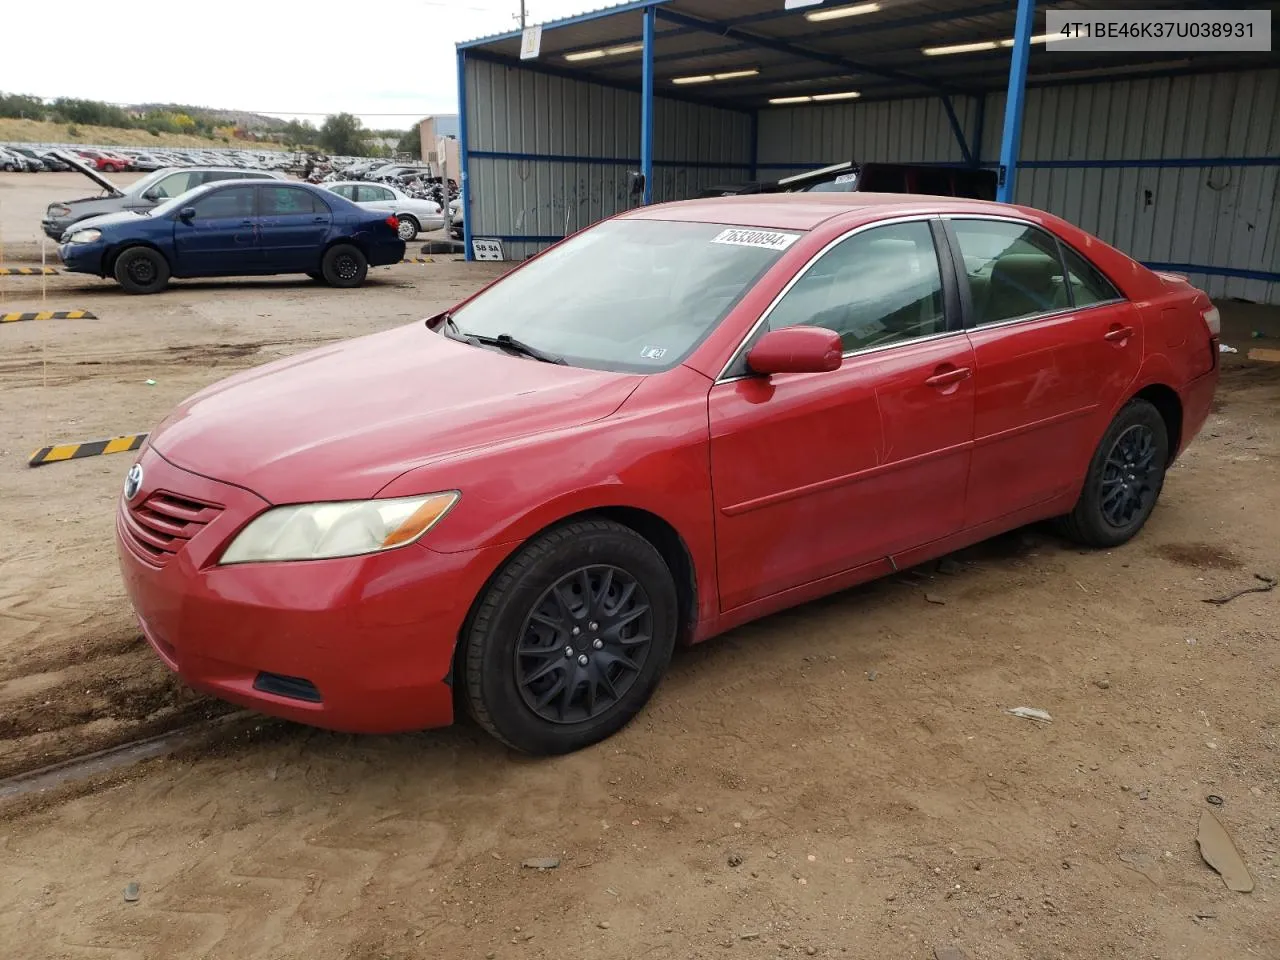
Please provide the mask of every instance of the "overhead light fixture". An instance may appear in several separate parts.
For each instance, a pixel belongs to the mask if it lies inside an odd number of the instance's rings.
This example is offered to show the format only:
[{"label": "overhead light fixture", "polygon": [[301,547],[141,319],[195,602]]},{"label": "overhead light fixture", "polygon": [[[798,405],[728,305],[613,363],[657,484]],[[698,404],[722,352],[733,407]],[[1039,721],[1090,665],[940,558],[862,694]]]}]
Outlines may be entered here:
[{"label": "overhead light fixture", "polygon": [[632,43],[605,48],[582,51],[565,54],[564,59],[571,62],[585,61],[599,59],[606,57],[638,52],[643,50],[643,43]]},{"label": "overhead light fixture", "polygon": [[834,93],[792,96],[773,98],[768,101],[771,105],[786,105],[817,102],[824,102],[855,99],[861,96],[860,91],[846,91]]},{"label": "overhead light fixture", "polygon": [[[984,41],[936,47],[922,48],[922,52],[928,56],[947,55],[996,50],[1002,48],[1012,48],[1016,42],[1014,37],[1000,40]],[[1029,43],[1034,44],[1042,43],[1046,44],[1068,38],[1058,33],[1032,36]]]},{"label": "overhead light fixture", "polygon": [[817,22],[879,12],[882,8],[881,4],[877,2],[868,2],[854,5],[813,11],[805,14],[805,18],[811,21]]},{"label": "overhead light fixture", "polygon": [[760,72],[758,68],[747,69],[710,74],[697,75],[673,78],[671,82],[678,85],[685,85],[706,83],[717,81],[736,79],[757,76]]}]

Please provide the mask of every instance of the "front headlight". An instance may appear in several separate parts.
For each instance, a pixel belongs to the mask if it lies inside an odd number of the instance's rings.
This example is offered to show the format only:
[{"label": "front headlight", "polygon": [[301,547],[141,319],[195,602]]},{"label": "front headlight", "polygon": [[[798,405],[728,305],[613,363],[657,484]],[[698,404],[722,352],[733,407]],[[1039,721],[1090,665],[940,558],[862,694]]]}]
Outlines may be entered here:
[{"label": "front headlight", "polygon": [[422,496],[393,499],[307,504],[273,508],[253,520],[234,540],[219,561],[220,565],[257,562],[313,560],[370,554],[400,547],[415,542],[445,516],[461,496],[457,491],[451,491]]},{"label": "front headlight", "polygon": [[101,238],[101,230],[90,228],[72,232],[69,236],[67,242],[74,244],[81,244],[95,242]]},{"label": "front headlight", "polygon": [[48,207],[47,214],[49,218],[54,219],[69,216],[72,209],[68,206],[60,204],[53,204]]}]

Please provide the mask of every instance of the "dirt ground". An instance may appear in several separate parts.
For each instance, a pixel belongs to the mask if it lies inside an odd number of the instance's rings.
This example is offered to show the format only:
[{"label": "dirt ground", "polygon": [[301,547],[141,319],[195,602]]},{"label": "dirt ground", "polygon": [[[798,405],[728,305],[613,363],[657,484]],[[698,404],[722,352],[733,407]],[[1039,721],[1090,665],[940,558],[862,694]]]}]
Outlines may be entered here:
[{"label": "dirt ground", "polygon": [[[798,956],[933,959],[935,948],[958,945],[971,960],[1190,960],[1280,956],[1280,592],[1248,595],[1220,608],[1201,601],[1280,571],[1280,366],[1244,360],[1250,330],[1276,331],[1277,312],[1224,303],[1228,339],[1243,351],[1227,359],[1219,405],[1203,434],[1171,473],[1160,507],[1142,537],[1116,552],[1076,551],[1039,527],[1012,533],[933,566],[784,613],[678,655],[654,702],[634,725],[607,743],[564,759],[533,760],[508,753],[470,725],[409,736],[358,739],[265,720],[188,751],[45,795],[0,802],[0,955],[15,960],[91,957],[380,960],[384,958],[685,958]],[[111,542],[113,504],[131,457],[111,456],[28,469],[25,458],[41,444],[147,430],[185,395],[234,371],[312,346],[426,316],[497,273],[497,267],[441,261],[379,269],[362,291],[334,291],[292,279],[176,283],[165,295],[136,299],[92,278],[50,277],[48,308],[91,308],[100,320],[4,324],[0,344],[0,777],[224,711],[221,706],[181,690],[138,637],[117,579]],[[1231,893],[1199,857],[1194,834],[1210,793],[1258,884],[1251,894]],[[5,309],[39,309],[39,279],[3,278]],[[0,215],[9,237],[17,204],[44,206],[0,179]],[[1022,704],[1051,712],[1046,726],[1004,712]],[[554,871],[522,868],[530,857],[560,858]]]}]

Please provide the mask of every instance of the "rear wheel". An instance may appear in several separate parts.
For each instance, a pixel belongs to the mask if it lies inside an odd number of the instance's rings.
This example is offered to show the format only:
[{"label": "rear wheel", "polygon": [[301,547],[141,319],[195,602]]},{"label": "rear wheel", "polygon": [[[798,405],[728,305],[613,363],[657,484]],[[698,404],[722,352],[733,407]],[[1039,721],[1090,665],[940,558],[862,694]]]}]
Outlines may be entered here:
[{"label": "rear wheel", "polygon": [[123,251],[116,259],[113,271],[114,277],[124,290],[132,294],[150,294],[160,292],[167,286],[170,276],[169,265],[163,255],[150,247],[131,247]]},{"label": "rear wheel", "polygon": [[1157,409],[1146,400],[1134,399],[1122,408],[1108,428],[1094,454],[1083,490],[1073,511],[1059,522],[1064,534],[1085,545],[1106,548],[1125,543],[1138,533],[1150,517],[1162,489],[1170,453],[1170,442],[1165,422]]},{"label": "rear wheel", "polygon": [[360,286],[366,278],[368,268],[367,261],[359,249],[349,244],[337,244],[325,252],[322,261],[322,276],[329,285],[340,288],[352,288]]},{"label": "rear wheel", "polygon": [[409,242],[414,241],[420,230],[420,225],[416,218],[411,215],[406,214],[399,216],[398,236],[402,241]]},{"label": "rear wheel", "polygon": [[677,594],[672,574],[658,551],[634,530],[609,521],[589,520],[564,525],[535,538],[510,560],[484,594],[462,641],[463,688],[472,714],[485,729],[509,746],[533,754],[562,754],[607,738],[627,724],[647,702],[670,661],[678,624]]},{"label": "rear wheel", "polygon": [[118,171],[118,167],[113,164],[109,163],[104,165],[104,171],[113,173]]}]

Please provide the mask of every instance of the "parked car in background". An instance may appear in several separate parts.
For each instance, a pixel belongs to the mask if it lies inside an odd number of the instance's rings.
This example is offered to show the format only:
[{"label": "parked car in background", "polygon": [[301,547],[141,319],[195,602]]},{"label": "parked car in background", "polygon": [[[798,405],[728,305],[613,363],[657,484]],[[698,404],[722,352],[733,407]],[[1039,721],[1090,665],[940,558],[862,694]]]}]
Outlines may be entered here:
[{"label": "parked car in background", "polygon": [[504,744],[536,754],[564,753],[603,739],[630,722],[652,695],[678,642],[697,642],[762,616],[912,566],[1024,524],[1055,517],[1072,540],[1109,550],[1135,537],[1155,508],[1167,470],[1206,422],[1218,378],[1219,311],[1183,277],[1154,272],[1061,219],[1032,209],[970,200],[871,194],[714,199],[633,209],[563,241],[452,309],[430,319],[254,368],[194,395],[152,433],[119,502],[116,529],[122,575],[143,633],[163,662],[197,689],[263,712],[351,732],[393,732],[449,723],[458,702]]},{"label": "parked car in background", "polygon": [[89,217],[121,211],[141,212],[193,188],[209,182],[246,177],[285,179],[283,174],[270,171],[246,171],[231,167],[203,167],[165,168],[155,171],[125,187],[119,187],[74,155],[68,153],[59,155],[64,161],[102,187],[105,192],[100,196],[49,204],[42,225],[45,235],[59,241],[70,227]]},{"label": "parked car in background", "polygon": [[394,213],[400,221],[399,236],[407,242],[415,239],[420,231],[430,232],[441,229],[445,222],[440,206],[433,201],[412,197],[392,185],[363,182],[325,182],[322,187],[367,209]]},{"label": "parked car in background", "polygon": [[4,147],[0,147],[0,171],[9,172],[30,172],[33,168],[29,162],[29,158],[15,151]]},{"label": "parked car in background", "polygon": [[105,172],[120,172],[129,170],[129,160],[125,157],[115,153],[85,148],[74,150],[74,152],[91,164],[95,169]]},{"label": "parked car in background", "polygon": [[453,239],[460,241],[464,239],[465,231],[465,217],[462,206],[461,198],[455,198],[450,203],[450,234]]},{"label": "parked car in background", "polygon": [[136,152],[129,155],[131,167],[136,170],[147,172],[158,170],[167,165],[164,161],[152,154],[145,152]]},{"label": "parked car in background", "polygon": [[71,171],[73,168],[54,151],[50,150],[38,150],[41,161],[45,164],[47,170],[61,172]]},{"label": "parked car in background", "polygon": [[997,174],[992,170],[921,164],[870,163],[845,162],[772,181],[756,181],[739,184],[726,184],[706,188],[699,193],[700,198],[766,193],[815,192],[874,192],[920,194],[960,197],[983,200],[996,200]]},{"label": "parked car in background", "polygon": [[29,171],[34,172],[46,172],[52,169],[42,156],[32,148],[19,145],[11,145],[6,148],[9,152],[17,154],[26,159]]},{"label": "parked car in background", "polygon": [[395,216],[372,212],[314,186],[253,179],[240,179],[198,186],[146,212],[125,212],[93,218],[74,226],[58,249],[66,271],[114,278],[129,293],[148,294],[164,290],[171,277],[182,278],[302,273],[336,287],[355,287],[364,282],[368,267],[400,262],[405,249]]}]

